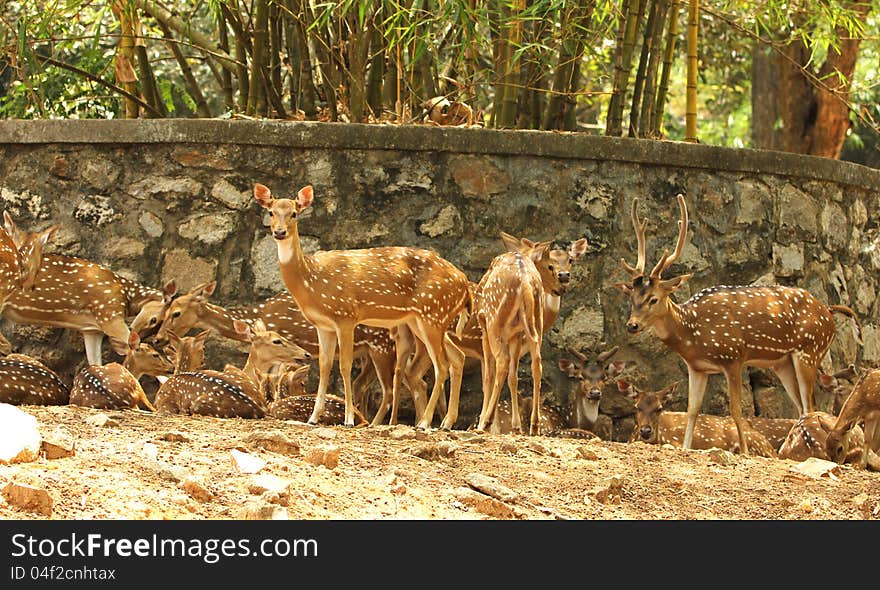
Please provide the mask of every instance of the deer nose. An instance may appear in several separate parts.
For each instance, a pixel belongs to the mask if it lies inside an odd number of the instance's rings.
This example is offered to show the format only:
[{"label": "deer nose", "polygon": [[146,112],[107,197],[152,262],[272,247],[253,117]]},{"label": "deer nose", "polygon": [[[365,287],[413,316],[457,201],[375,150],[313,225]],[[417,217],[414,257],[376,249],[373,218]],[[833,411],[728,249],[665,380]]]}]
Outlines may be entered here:
[{"label": "deer nose", "polygon": [[569,283],[570,281],[570,272],[562,272],[558,273],[558,279],[560,283],[565,284]]},{"label": "deer nose", "polygon": [[628,333],[633,334],[637,333],[640,329],[640,325],[636,322],[632,321],[628,321],[626,325],[626,329]]},{"label": "deer nose", "polygon": [[648,426],[644,427],[642,427],[639,432],[640,436],[643,440],[649,440],[652,434],[652,428]]},{"label": "deer nose", "polygon": [[287,235],[287,230],[285,229],[278,229],[280,230],[275,230],[273,231],[273,235],[276,240],[281,240],[286,239]]},{"label": "deer nose", "polygon": [[312,354],[306,351],[304,353],[304,358],[307,359],[307,360],[312,358]]},{"label": "deer nose", "polygon": [[600,399],[601,395],[601,391],[598,389],[592,389],[588,392],[588,396],[587,396],[590,401],[597,401]]}]

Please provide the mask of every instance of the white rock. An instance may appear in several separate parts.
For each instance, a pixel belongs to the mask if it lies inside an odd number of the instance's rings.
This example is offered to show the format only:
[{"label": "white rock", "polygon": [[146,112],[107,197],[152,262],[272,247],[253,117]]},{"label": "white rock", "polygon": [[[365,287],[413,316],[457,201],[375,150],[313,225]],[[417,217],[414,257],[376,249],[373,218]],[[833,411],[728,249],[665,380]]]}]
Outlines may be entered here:
[{"label": "white rock", "polygon": [[33,461],[37,459],[40,451],[42,438],[35,418],[14,406],[7,404],[0,404],[0,464],[6,464]]},{"label": "white rock", "polygon": [[242,473],[253,474],[257,473],[265,467],[266,462],[252,454],[241,452],[236,449],[232,449],[230,452],[234,463],[237,470]]}]

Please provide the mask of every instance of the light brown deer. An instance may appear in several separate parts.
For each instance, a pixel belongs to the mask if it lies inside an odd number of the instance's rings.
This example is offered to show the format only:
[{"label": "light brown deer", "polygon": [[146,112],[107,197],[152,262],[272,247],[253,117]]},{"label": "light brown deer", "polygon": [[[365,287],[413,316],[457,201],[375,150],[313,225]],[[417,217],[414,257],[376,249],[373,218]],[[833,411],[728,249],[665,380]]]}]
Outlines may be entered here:
[{"label": "light brown deer", "polygon": [[688,368],[688,422],[684,442],[684,448],[693,448],[694,427],[701,407],[709,374],[723,373],[728,385],[730,413],[739,430],[742,449],[747,454],[748,448],[741,408],[742,372],[744,366],[770,368],[776,373],[800,414],[813,410],[813,387],[818,367],[836,333],[832,313],[841,313],[853,319],[861,339],[857,316],[850,308],[838,305],[825,306],[804,289],[780,286],[718,286],[704,289],[682,304],[675,303],[670,297],[691,275],[687,274],[664,280],[661,275],[681,256],[687,233],[688,217],[684,196],[677,195],[681,216],[677,246],[671,256],[666,249],[649,275],[645,273],[645,234],[647,220],[640,222],[636,211],[637,199],[632,202],[632,220],[638,242],[638,260],[635,268],[621,260],[632,281],[614,285],[631,299],[631,313],[626,325],[627,332],[632,335],[651,327],[664,344],[681,356]]},{"label": "light brown deer", "polygon": [[19,354],[13,354],[0,359],[0,403],[6,403],[16,405],[63,405],[68,403],[70,394],[69,388],[61,380],[57,374],[35,358]]},{"label": "light brown deer", "polygon": [[173,374],[174,366],[150,345],[142,342],[136,332],[132,331],[129,338],[127,354],[123,363],[110,363],[102,366],[88,365],[79,371],[74,378],[70,395],[70,404],[101,409],[120,409],[141,407],[151,411],[156,411],[137,379],[144,375],[157,376],[167,376]]},{"label": "light brown deer", "polygon": [[[643,392],[627,381],[618,380],[618,389],[636,402],[636,423],[629,442],[639,441],[651,444],[670,444],[681,448],[685,435],[688,418],[686,413],[666,411],[665,407],[670,397],[677,389],[680,382],[676,382],[659,391]],[[693,436],[693,449],[705,449],[718,448],[741,453],[740,432],[745,434],[753,454],[766,457],[776,457],[776,451],[764,436],[745,421],[741,432],[731,417],[726,417],[702,414],[698,416]]]},{"label": "light brown deer", "polygon": [[599,406],[603,389],[614,381],[622,372],[625,367],[625,362],[621,361],[606,362],[620,349],[616,346],[601,352],[589,351],[588,356],[573,349],[568,350],[577,360],[572,360],[568,358],[560,358],[558,362],[559,369],[571,377],[579,380],[578,387],[573,397],[566,405],[568,427],[594,431],[599,412]]},{"label": "light brown deer", "polygon": [[818,377],[819,388],[831,394],[832,400],[831,413],[836,416],[839,415],[843,405],[850,394],[861,375],[852,363],[848,367],[832,374],[826,374],[820,370]]},{"label": "light brown deer", "polygon": [[[827,460],[832,460],[826,450],[826,440],[837,419],[834,415],[820,411],[815,411],[807,414],[797,419],[779,449],[778,455],[780,459],[789,459],[797,461],[803,461],[811,457]],[[865,438],[864,433],[860,426],[856,425],[846,434],[847,447],[846,454],[841,462],[861,467],[861,461],[865,452]],[[872,467],[876,470],[880,469],[880,464],[875,463]],[[872,463],[872,452],[868,457],[868,464]]]},{"label": "light brown deer", "polygon": [[[280,420],[293,420],[301,422],[306,422],[314,407],[316,394],[306,392],[305,384],[310,368],[310,364],[293,369],[286,370],[280,374],[274,387],[274,400],[269,406],[269,415]],[[332,395],[327,395],[325,410],[319,419],[319,425],[339,425],[344,423],[345,415],[345,399]],[[355,407],[356,427],[369,423],[361,412]]]},{"label": "light brown deer", "polygon": [[[269,212],[270,230],[277,243],[282,279],[304,316],[318,330],[320,375],[315,407],[308,423],[316,424],[324,408],[329,377],[338,341],[339,347],[339,366],[345,390],[346,410],[345,426],[354,426],[351,377],[355,325],[362,324],[409,331],[425,344],[434,366],[435,379],[432,397],[437,399],[444,389],[449,370],[449,362],[444,341],[446,330],[463,313],[469,300],[468,279],[462,271],[430,250],[401,247],[385,247],[351,250],[322,251],[308,256],[301,249],[297,215],[312,204],[314,193],[310,185],[297,192],[296,199],[274,199],[268,186],[257,183],[254,188],[255,200]],[[391,395],[396,397],[401,378],[400,371],[395,370]],[[396,340],[397,361],[407,358],[411,351],[400,346]]]},{"label": "light brown deer", "polygon": [[500,393],[506,377],[511,398],[511,428],[521,431],[522,425],[519,413],[517,369],[523,347],[531,357],[533,388],[529,434],[538,435],[541,380],[542,376],[541,347],[543,336],[543,321],[544,287],[534,261],[543,256],[549,247],[544,245],[525,255],[520,252],[511,252],[495,257],[475,296],[475,311],[481,328],[484,364],[483,403],[477,430],[484,430],[491,421],[499,399]]},{"label": "light brown deer", "polygon": [[[209,299],[216,289],[216,282],[212,281],[196,286],[185,294],[179,296],[169,305],[157,334],[157,341],[164,342],[169,331],[184,335],[194,328],[211,328],[225,337],[241,341],[246,341],[243,335],[235,329],[234,321],[239,320],[252,325],[258,319],[263,321],[266,326],[301,346],[312,356],[317,356],[319,351],[317,331],[303,316],[289,292],[280,293],[255,306],[227,308],[211,303]],[[396,355],[393,341],[387,329],[358,325],[355,330],[353,358],[368,363],[353,382],[353,389],[356,401],[365,398],[365,391],[377,378],[383,391],[390,397]],[[424,395],[417,408],[425,408]]]},{"label": "light brown deer", "polygon": [[760,433],[766,438],[773,448],[778,451],[791,430],[797,422],[797,419],[779,418],[756,417],[748,417],[747,420],[752,428]]},{"label": "light brown deer", "polygon": [[865,445],[858,465],[864,469],[868,463],[869,452],[877,453],[880,449],[880,369],[874,369],[863,375],[858,381],[849,396],[844,403],[838,416],[827,436],[825,443],[825,448],[831,460],[842,463],[847,456],[851,445],[850,434],[853,428],[859,423],[863,424]]},{"label": "light brown deer", "polygon": [[275,331],[267,330],[261,321],[257,320],[252,327],[245,322],[237,320],[235,327],[251,344],[247,360],[243,369],[227,364],[222,372],[200,368],[204,360],[204,347],[209,329],[194,337],[179,338],[173,332],[169,332],[170,350],[174,358],[175,370],[174,375],[160,387],[155,399],[156,410],[178,413],[207,415],[222,417],[263,418],[267,411],[267,401],[263,395],[262,378],[275,363],[294,363],[306,359],[307,352]]},{"label": "light brown deer", "polygon": [[42,247],[58,226],[36,234],[40,239],[26,239],[27,234],[17,228],[8,213],[4,212],[6,229],[22,252],[22,258],[41,261],[32,281],[20,291],[12,293],[6,301],[2,311],[3,316],[14,322],[72,329],[82,332],[89,365],[101,365],[101,348],[104,335],[108,336],[115,351],[124,355],[130,331],[125,319],[136,315],[148,301],[164,301],[164,292],[144,286],[120,276],[103,266],[80,258],[42,253]]}]

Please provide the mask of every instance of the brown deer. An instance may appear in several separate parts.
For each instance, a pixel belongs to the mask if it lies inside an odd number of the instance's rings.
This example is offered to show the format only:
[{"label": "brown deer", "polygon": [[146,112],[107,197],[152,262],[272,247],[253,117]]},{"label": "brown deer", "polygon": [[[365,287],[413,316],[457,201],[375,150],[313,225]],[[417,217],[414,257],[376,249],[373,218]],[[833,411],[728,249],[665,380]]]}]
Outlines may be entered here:
[{"label": "brown deer", "polygon": [[[832,460],[825,448],[828,434],[833,428],[837,418],[829,413],[815,410],[797,419],[779,449],[778,455],[780,459],[789,459],[797,461],[803,461],[811,457],[827,460]],[[865,438],[864,433],[860,426],[856,425],[846,434],[847,446],[846,454],[841,462],[861,467],[861,461],[865,451]],[[866,461],[876,470],[880,470],[880,464],[872,460],[875,456],[870,451]]]},{"label": "brown deer", "polygon": [[35,235],[41,239],[26,239],[27,234],[17,228],[8,213],[4,212],[6,229],[25,258],[41,261],[33,279],[20,291],[12,293],[8,298],[2,311],[3,316],[14,322],[80,330],[83,335],[88,364],[101,365],[101,348],[104,335],[108,336],[115,351],[124,355],[130,331],[125,321],[127,317],[136,316],[147,302],[164,300],[165,296],[161,291],[144,286],[120,276],[103,266],[80,258],[42,253],[42,247],[59,226],[55,226]]},{"label": "brown deer", "polygon": [[852,363],[848,367],[832,374],[826,374],[820,370],[818,376],[818,382],[820,389],[831,394],[832,402],[831,413],[836,416],[839,415],[843,405],[853,389],[855,384],[861,375]]},{"label": "brown deer", "polygon": [[677,195],[681,216],[677,246],[671,256],[666,249],[649,275],[645,274],[645,234],[647,220],[640,222],[636,213],[637,199],[632,202],[632,220],[638,243],[638,260],[635,268],[621,260],[632,281],[614,285],[631,299],[631,313],[626,325],[627,332],[632,335],[651,327],[664,344],[681,356],[688,368],[688,422],[684,442],[684,448],[693,448],[693,435],[709,374],[723,373],[727,381],[730,413],[738,428],[743,453],[749,453],[741,407],[742,371],[744,366],[770,368],[776,373],[800,414],[813,410],[813,387],[818,367],[836,333],[832,313],[841,313],[853,319],[861,341],[859,320],[850,308],[838,305],[825,306],[804,289],[780,286],[718,286],[704,289],[682,304],[675,303],[670,297],[691,275],[687,274],[664,280],[661,275],[681,256],[687,233],[688,217],[684,196]]},{"label": "brown deer", "polygon": [[169,332],[170,352],[174,356],[175,374],[158,389],[154,404],[157,410],[177,413],[206,415],[222,417],[263,418],[268,408],[261,382],[261,376],[268,373],[274,363],[290,363],[306,360],[306,351],[276,332],[266,329],[261,321],[257,320],[253,327],[242,321],[236,321],[236,328],[251,344],[249,355],[243,369],[228,365],[221,371],[201,369],[204,358],[204,347],[209,329],[193,337],[178,338],[173,332]]},{"label": "brown deer", "polygon": [[[527,256],[537,253],[540,257],[534,262],[541,278],[545,294],[543,304],[543,329],[546,334],[558,317],[562,295],[570,281],[572,264],[586,252],[588,244],[585,238],[572,242],[567,250],[549,249],[552,242],[534,242],[526,238],[518,238],[501,231],[502,240],[509,252],[519,252]],[[482,331],[475,315],[470,315],[460,336],[452,332],[447,332],[447,338],[453,346],[448,347],[451,363],[451,372],[458,382],[463,371],[466,358],[479,359],[487,384],[490,380],[494,366],[483,363]],[[428,367],[426,355],[422,346],[416,346],[416,352],[409,361],[406,372],[409,385],[424,388],[422,378]],[[458,417],[459,397],[459,388],[451,388],[449,405],[441,425],[442,429],[452,429]],[[424,412],[419,426],[425,428],[430,426],[433,414]],[[471,283],[470,288],[475,295],[481,290],[481,284]],[[456,348],[465,354],[456,354]],[[526,353],[523,348],[520,358]]]},{"label": "brown deer", "polygon": [[56,373],[35,358],[20,354],[13,354],[0,359],[0,403],[6,403],[16,405],[63,405],[68,403],[70,395],[70,390],[61,380]]},{"label": "brown deer", "polygon": [[[557,408],[543,403],[539,413],[538,434],[542,436],[585,439],[600,438],[590,430],[570,426],[570,410],[566,408]],[[512,426],[512,415],[510,401],[506,399],[498,402],[492,421],[488,428],[488,432],[495,434],[507,434],[517,432]],[[520,415],[528,415],[531,411],[532,397],[522,397],[520,401]],[[476,421],[472,427],[477,428]]]},{"label": "brown deer", "polygon": [[[212,281],[197,286],[185,294],[179,296],[169,305],[157,334],[157,341],[164,342],[169,331],[179,334],[186,334],[193,328],[212,328],[225,337],[246,342],[245,336],[235,329],[235,321],[240,320],[252,325],[258,319],[263,321],[266,326],[301,346],[312,356],[317,356],[319,348],[316,329],[304,317],[289,292],[280,293],[255,306],[226,308],[208,301],[216,287],[216,282]],[[355,400],[362,400],[368,387],[377,378],[384,392],[390,396],[396,355],[393,341],[387,329],[360,325],[355,328],[354,358],[368,363],[353,382]],[[424,408],[425,400],[421,398],[419,408]]]},{"label": "brown deer", "polygon": [[849,452],[851,431],[859,422],[863,423],[864,437],[864,448],[858,464],[863,469],[868,464],[869,452],[877,453],[880,448],[880,369],[874,369],[863,375],[858,381],[844,403],[839,414],[827,436],[825,443],[825,448],[831,460],[842,464]]},{"label": "brown deer", "polygon": [[760,433],[766,438],[773,448],[778,451],[791,430],[797,422],[797,419],[779,418],[756,417],[748,417],[747,420],[752,428]]},{"label": "brown deer", "polygon": [[[449,362],[444,341],[446,331],[457,317],[466,315],[465,308],[470,296],[466,274],[431,250],[402,247],[385,247],[351,250],[322,251],[312,255],[305,255],[300,244],[297,215],[312,204],[314,194],[311,185],[299,190],[295,199],[274,199],[268,186],[257,183],[254,188],[255,200],[269,212],[270,230],[277,243],[282,279],[304,316],[318,330],[320,375],[315,407],[308,422],[315,425],[324,409],[330,373],[338,341],[339,347],[339,367],[343,380],[346,404],[345,426],[354,426],[351,377],[355,325],[362,324],[409,331],[425,344],[434,366],[435,378],[432,398],[437,398],[443,391],[449,371]],[[396,367],[411,353],[396,341]],[[395,370],[391,395],[396,397],[401,377],[401,371]]]},{"label": "brown deer", "polygon": [[70,404],[101,409],[118,409],[142,407],[151,411],[156,411],[147,397],[138,380],[142,375],[167,376],[173,373],[174,367],[169,361],[148,344],[141,342],[137,332],[132,331],[129,338],[127,354],[123,363],[112,363],[100,366],[88,365],[79,371],[74,378],[70,395]]},{"label": "brown deer", "polygon": [[[316,394],[306,392],[305,383],[311,368],[308,364],[300,367],[282,372],[274,387],[274,399],[269,406],[269,415],[279,420],[293,420],[301,422],[306,422],[314,407]],[[345,415],[345,399],[332,395],[327,395],[325,410],[319,419],[319,425],[339,425],[344,423]],[[369,423],[361,412],[355,407],[356,426],[365,425]]]},{"label": "brown deer", "polygon": [[506,377],[511,398],[511,427],[515,430],[523,429],[519,413],[517,368],[523,347],[529,353],[531,360],[533,387],[529,434],[538,435],[541,380],[542,376],[541,347],[543,336],[543,310],[545,293],[541,277],[534,263],[547,252],[549,245],[541,245],[527,254],[517,251],[500,255],[493,260],[475,295],[475,312],[481,328],[484,364],[483,403],[477,430],[484,430],[491,421],[499,399],[500,393]]},{"label": "brown deer", "polygon": [[599,412],[599,406],[603,389],[621,374],[625,366],[625,362],[621,361],[606,362],[620,349],[616,346],[610,349],[597,353],[591,350],[589,356],[573,349],[568,350],[577,360],[572,360],[568,358],[560,358],[558,362],[559,369],[570,377],[578,379],[579,383],[573,398],[567,404],[567,422],[569,427],[590,431],[594,431]]},{"label": "brown deer", "polygon": [[[685,436],[688,417],[686,413],[666,411],[665,407],[670,397],[677,389],[680,382],[676,382],[659,391],[643,392],[630,383],[623,380],[618,380],[618,389],[636,402],[636,423],[629,442],[639,441],[651,444],[670,444],[681,447]],[[698,416],[693,436],[693,449],[703,449],[718,448],[742,453],[741,432],[745,434],[753,453],[759,456],[776,457],[775,449],[764,436],[744,421],[742,432],[730,417],[726,417],[702,414]]]}]

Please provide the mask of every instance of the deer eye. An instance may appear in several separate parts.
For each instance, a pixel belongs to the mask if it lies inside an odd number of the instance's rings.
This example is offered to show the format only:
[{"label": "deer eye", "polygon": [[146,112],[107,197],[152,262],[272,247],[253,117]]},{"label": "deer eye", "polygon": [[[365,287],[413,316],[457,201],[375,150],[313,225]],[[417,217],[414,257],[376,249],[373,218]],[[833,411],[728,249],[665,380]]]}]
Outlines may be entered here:
[{"label": "deer eye", "polygon": [[154,318],[150,318],[150,322],[149,323],[150,325],[154,325],[157,321],[157,318],[153,317]]},{"label": "deer eye", "polygon": [[276,339],[271,342],[276,345],[281,345],[282,343],[283,342],[279,339]]},{"label": "deer eye", "polygon": [[554,266],[552,265],[548,265],[548,269],[551,271],[554,271]]},{"label": "deer eye", "polygon": [[175,318],[176,318],[180,317],[181,313],[180,311],[176,311],[172,313],[172,317]]},{"label": "deer eye", "polygon": [[649,305],[653,305],[657,304],[659,300],[658,299],[657,297],[652,297],[649,301]]},{"label": "deer eye", "polygon": [[268,214],[270,217],[274,217],[274,212],[270,210],[268,213]]}]

